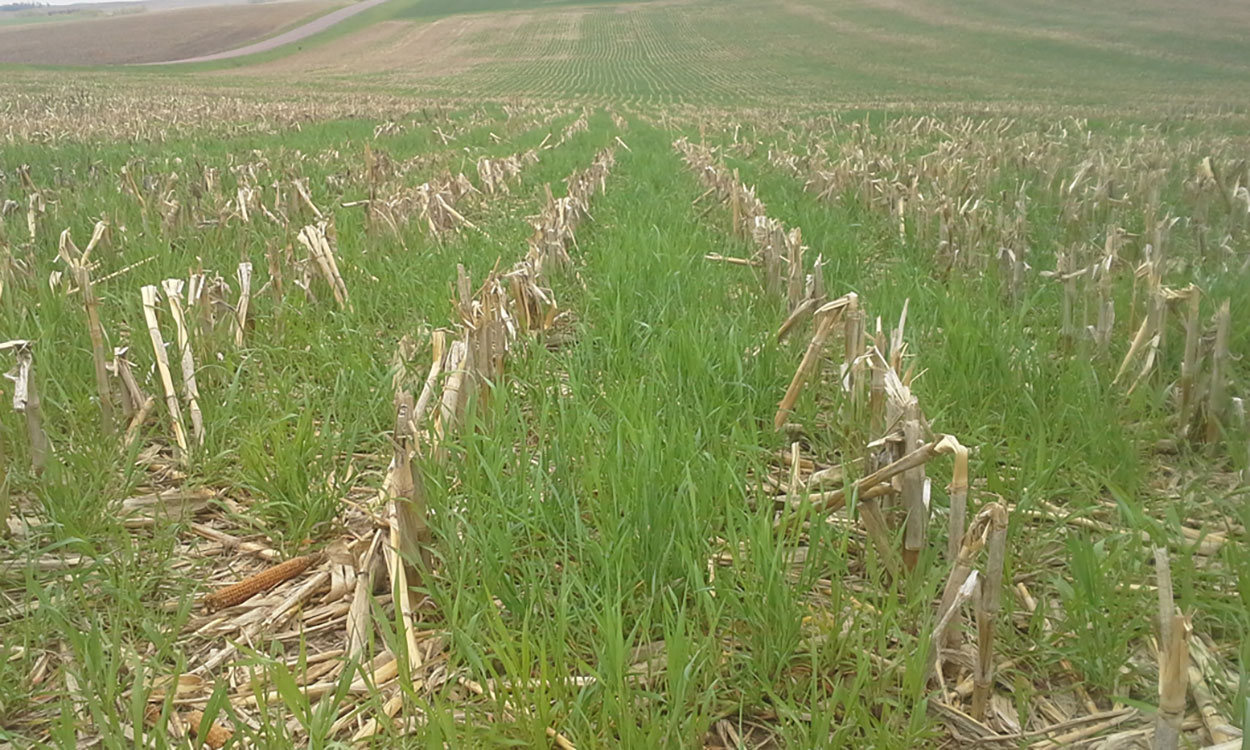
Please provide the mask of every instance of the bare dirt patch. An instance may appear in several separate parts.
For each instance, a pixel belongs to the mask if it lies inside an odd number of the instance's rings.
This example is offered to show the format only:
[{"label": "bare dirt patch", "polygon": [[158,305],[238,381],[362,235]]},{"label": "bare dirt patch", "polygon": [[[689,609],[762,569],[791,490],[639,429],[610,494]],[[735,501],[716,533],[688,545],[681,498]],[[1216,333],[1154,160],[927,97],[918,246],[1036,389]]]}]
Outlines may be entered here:
[{"label": "bare dirt patch", "polygon": [[338,75],[390,73],[405,79],[427,79],[464,71],[485,60],[477,51],[482,38],[507,33],[525,24],[530,18],[530,13],[501,13],[443,18],[427,23],[407,21],[389,21],[377,23],[361,30],[282,58],[235,70],[222,70],[222,74],[271,75],[306,74]]},{"label": "bare dirt patch", "polygon": [[931,49],[937,47],[937,42],[920,34],[882,31],[856,22],[838,13],[839,7],[828,3],[811,4],[802,0],[780,0],[778,4],[784,12],[829,27],[835,32],[841,35],[850,35],[880,43],[904,43]]}]

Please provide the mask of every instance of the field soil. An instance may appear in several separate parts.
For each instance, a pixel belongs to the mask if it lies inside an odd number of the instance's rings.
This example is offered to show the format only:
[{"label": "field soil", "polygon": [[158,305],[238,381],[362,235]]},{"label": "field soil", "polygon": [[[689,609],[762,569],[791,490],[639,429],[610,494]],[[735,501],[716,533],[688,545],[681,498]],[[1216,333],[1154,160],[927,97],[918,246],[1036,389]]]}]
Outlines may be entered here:
[{"label": "field soil", "polygon": [[159,11],[49,24],[0,28],[0,63],[85,66],[94,65],[161,62],[205,55],[232,49],[267,36],[340,5],[337,0],[296,0],[268,4],[221,7],[203,7],[181,10]]},{"label": "field soil", "polygon": [[[407,21],[384,21],[358,31],[290,55],[241,69],[247,75],[275,75],[284,77],[305,72],[334,76],[354,74],[386,73],[409,79],[427,79],[456,73],[490,59],[489,53],[478,50],[482,39],[498,39],[498,34],[511,34],[531,21],[533,13],[511,12],[487,15],[470,15],[440,19],[426,23]],[[561,17],[566,13],[549,13],[544,17]]]}]

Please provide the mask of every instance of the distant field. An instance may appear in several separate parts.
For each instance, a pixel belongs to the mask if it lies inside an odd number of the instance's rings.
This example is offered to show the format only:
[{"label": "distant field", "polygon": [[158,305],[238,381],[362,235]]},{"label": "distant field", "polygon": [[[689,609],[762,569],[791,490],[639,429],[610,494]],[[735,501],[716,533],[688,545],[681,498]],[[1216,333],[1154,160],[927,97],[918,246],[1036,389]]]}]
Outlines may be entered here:
[{"label": "distant field", "polygon": [[[497,2],[498,12],[432,17],[451,10],[445,2],[395,2],[378,11],[384,20],[290,54],[233,70],[236,74],[360,79],[390,85],[399,83],[437,92],[471,91],[491,96],[585,96],[631,102],[776,100],[857,104],[920,101],[1000,102],[1024,97],[1031,103],[1092,105],[1111,102],[1140,106],[1195,102],[1232,105],[1250,72],[1242,41],[1250,31],[1250,12],[1244,4],[1214,3],[1197,11],[1177,3],[1109,3],[1090,8],[1076,3],[972,3],[876,0],[868,3],[833,0],[707,1],[564,5]],[[471,8],[485,11],[488,3],[478,0]]]},{"label": "distant field", "polygon": [[[307,40],[253,57],[185,70],[266,82],[305,81],[438,95],[542,98],[569,97],[643,105],[662,103],[834,103],[844,106],[972,105],[1014,109],[1069,107],[1157,112],[1160,107],[1238,107],[1250,70],[1243,43],[1250,35],[1250,5],[1217,0],[1197,7],[1169,0],[1134,3],[1116,0],[1091,6],[1075,2],[958,3],[953,0],[726,0],[573,3],[530,0],[392,0]],[[0,27],[0,62],[97,65],[182,59],[227,50],[270,35],[333,6],[333,0],[302,0],[286,3],[194,9],[60,23],[25,29]]]},{"label": "distant field", "polygon": [[36,10],[29,10],[0,12],[0,28],[85,20],[101,17],[108,14],[102,12],[85,9],[76,9],[72,11],[58,12],[51,12],[45,8]]},{"label": "distant field", "polygon": [[89,66],[163,61],[227,50],[272,34],[343,4],[340,0],[296,0],[285,2],[128,13],[114,16],[48,23],[0,26],[0,63]]}]

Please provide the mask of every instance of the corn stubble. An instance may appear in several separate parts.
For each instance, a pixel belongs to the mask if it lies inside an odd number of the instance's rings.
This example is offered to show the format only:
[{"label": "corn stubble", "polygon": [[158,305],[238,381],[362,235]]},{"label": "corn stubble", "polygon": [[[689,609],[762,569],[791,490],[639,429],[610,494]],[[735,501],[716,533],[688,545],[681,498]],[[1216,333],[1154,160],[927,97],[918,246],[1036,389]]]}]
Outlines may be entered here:
[{"label": "corn stubble", "polygon": [[[736,174],[719,164],[713,150],[680,138],[673,146],[712,192],[729,205],[732,228],[755,227],[750,235],[757,253],[746,266],[763,268],[762,294],[781,298],[790,312],[776,334],[779,341],[793,334],[807,314],[812,317],[814,330],[774,418],[774,429],[785,428],[805,386],[812,378],[835,330],[842,330],[844,357],[835,377],[836,389],[846,394],[847,416],[866,420],[873,439],[865,449],[864,476],[853,482],[843,475],[844,488],[828,492],[811,491],[828,480],[828,469],[802,476],[796,442],[788,485],[790,497],[783,503],[777,529],[785,529],[806,513],[831,514],[844,508],[849,500],[857,503],[861,524],[891,576],[918,576],[917,567],[927,543],[931,503],[925,465],[939,455],[954,455],[956,464],[948,552],[954,566],[938,611],[930,648],[934,664],[943,646],[958,649],[958,605],[976,601],[977,640],[971,710],[973,720],[984,721],[993,683],[995,629],[999,612],[1009,514],[999,502],[982,507],[966,536],[963,531],[968,487],[968,450],[952,435],[933,435],[910,388],[911,372],[899,375],[905,350],[906,306],[891,336],[880,335],[871,347],[864,329],[866,317],[859,295],[853,292],[826,303],[820,257],[811,273],[802,273],[803,250],[798,229],[788,231],[764,214],[764,205]],[[877,498],[898,496],[902,502],[902,549],[895,548],[890,523]],[[972,567],[976,552],[989,545],[985,573],[979,581]],[[866,416],[855,405],[866,403],[870,411]],[[866,367],[873,375],[867,380],[860,376]]]},{"label": "corn stubble", "polygon": [[[179,647],[190,673],[220,682],[226,711],[199,685],[177,699],[193,709],[162,720],[170,731],[217,748],[241,733],[253,738],[280,703],[294,716],[325,712],[320,736],[358,743],[421,726],[435,693],[472,707],[457,723],[487,704],[492,725],[543,724],[533,734],[560,747],[575,747],[560,724],[567,707],[522,702],[567,681],[592,696],[608,673],[552,676],[529,655],[485,654],[489,672],[515,657],[504,679],[471,678],[452,643],[433,596],[457,540],[435,537],[468,473],[466,445],[488,435],[533,341],[555,350],[574,336],[554,291],[587,286],[578,238],[622,153],[643,157],[619,135],[564,180],[568,191],[536,190],[519,259],[490,266],[466,250],[514,236],[492,213],[517,214],[529,175],[588,138],[592,112],[516,103],[505,112],[549,135],[465,161],[460,144],[487,127],[492,144],[505,146],[490,118],[434,119],[419,126],[447,152],[432,159],[392,159],[381,144],[418,128],[397,113],[375,128],[363,152],[254,153],[225,165],[159,165],[132,157],[110,178],[130,218],[101,220],[83,252],[65,229],[57,246],[70,278],[52,272],[48,286],[86,320],[100,429],[138,469],[140,488],[121,495],[119,526],[138,536],[176,524],[179,575],[198,575],[209,560],[208,592],[185,623]],[[727,227],[727,251],[701,254],[771,315],[745,362],[779,361],[777,407],[759,421],[783,443],[746,488],[783,565],[783,585],[815,613],[800,624],[804,644],[835,641],[865,624],[893,630],[866,659],[886,682],[905,672],[952,737],[989,746],[1089,744],[1115,729],[1118,741],[1175,749],[1199,732],[1214,745],[1240,738],[1228,716],[1228,656],[1175,609],[1166,551],[1156,555],[1158,714],[1147,718],[1083,683],[1079,662],[1045,663],[1063,617],[1058,600],[1033,597],[1039,580],[1008,541],[1043,522],[1104,540],[1128,538],[1112,506],[1074,514],[1049,497],[1024,497],[977,453],[934,425],[967,423],[921,379],[942,341],[925,343],[932,296],[905,301],[896,323],[882,323],[883,300],[833,273],[842,248],[822,247],[821,231],[782,222],[742,178],[762,162],[735,122],[724,150],[680,137],[672,146],[703,188],[690,216]],[[1175,398],[1168,420],[1178,443],[1216,452],[1241,438],[1235,296],[1197,271],[1203,262],[1234,274],[1250,204],[1245,163],[1205,155],[1184,183],[1190,216],[1165,202],[1164,175],[1075,121],[1024,134],[1009,120],[912,118],[847,128],[831,151],[817,134],[760,115],[750,130],[780,129],[765,165],[796,181],[814,202],[855,207],[894,244],[932,255],[935,279],[988,278],[1005,309],[1020,310],[1049,294],[1055,345],[1054,358],[1088,362],[1124,400],[1146,391]],[[197,484],[235,441],[228,420],[239,382],[290,389],[270,359],[274,331],[294,324],[288,292],[350,340],[378,306],[356,240],[361,234],[397,253],[446,254],[452,315],[445,328],[402,336],[393,359],[389,424],[370,428],[388,455],[354,453],[297,491],[335,493],[333,522],[314,526],[316,548],[276,543],[272,526],[244,524],[260,497]],[[57,386],[55,419],[63,419],[61,376],[35,370],[34,341],[0,343],[15,359],[13,404],[26,431],[0,442],[0,533],[30,534],[25,490],[13,524],[6,506],[15,445],[38,474],[54,457],[35,381]],[[0,300],[31,293],[34,274],[24,252],[63,226],[57,192],[22,171],[0,217]],[[247,248],[214,271],[197,260],[184,279],[147,275],[160,253],[126,265],[103,260],[141,232],[168,242],[262,237],[264,262],[254,267]],[[680,634],[669,622],[623,659],[623,679],[659,696],[702,662],[684,663]],[[807,591],[803,564],[827,564],[829,529],[845,532],[841,561],[857,578],[837,599]],[[743,580],[724,573],[760,551],[717,539],[700,592],[723,602]],[[737,723],[713,700],[707,746],[747,746],[754,724],[781,723],[782,705]],[[1204,570],[1245,532],[1228,521],[1212,530],[1181,525],[1180,541]],[[0,566],[4,574],[69,575],[103,562],[55,551]],[[267,108],[235,103],[236,113],[291,124],[308,114],[299,103]],[[746,634],[727,629],[709,662],[721,667],[750,652]],[[94,722],[74,670],[62,669],[80,734]],[[55,138],[107,133],[114,125],[48,117]],[[116,278],[139,277],[142,319],[117,307]],[[1038,206],[1057,210],[1053,255],[1038,248]],[[345,419],[373,424],[352,414],[311,419],[309,432],[320,439]],[[994,425],[968,432],[1002,460]],[[283,730],[294,745],[320,732],[294,719]],[[1008,178],[1014,162],[1046,176],[1035,185]],[[812,667],[787,665],[776,684],[809,678]],[[338,448],[319,442],[303,460],[327,463]],[[489,627],[513,627],[501,595]],[[239,134],[263,126],[225,119],[219,131]],[[47,660],[30,675],[33,686],[51,679]],[[1102,151],[1074,161],[1073,140]],[[151,351],[125,343],[145,327]],[[560,574],[582,564],[578,551],[555,567]],[[1201,261],[1185,256],[1185,233],[1192,233]],[[326,106],[348,117],[356,106],[337,99]],[[926,645],[919,658],[899,652],[908,641]],[[935,483],[950,472],[945,509]],[[476,165],[477,184],[451,165]],[[1021,673],[1026,664],[1047,673],[1034,681]],[[1136,145],[1165,147],[1145,134]],[[280,439],[257,443],[276,453]],[[618,133],[628,122],[611,112]]]},{"label": "corn stubble", "polygon": [[[765,477],[767,485],[787,490],[775,503],[781,514],[837,511],[854,502],[863,531],[891,577],[913,575],[925,551],[932,512],[926,465],[939,452],[953,455],[947,558],[953,566],[934,619],[930,673],[945,686],[944,671],[954,665],[969,664],[953,693],[943,689],[942,715],[985,742],[1008,736],[1014,726],[994,704],[996,647],[1000,647],[1010,505],[994,500],[980,508],[967,531],[970,451],[951,437],[934,437],[912,389],[916,364],[905,368],[907,303],[895,329],[869,338],[863,322],[863,300],[854,292],[832,306],[796,292],[802,254],[783,250],[784,227],[767,216],[755,189],[741,183],[738,170],[723,166],[715,149],[679,138],[674,147],[708,190],[695,203],[715,194],[726,207],[732,233],[753,240],[753,257],[708,254],[708,260],[732,263],[758,275],[762,294],[782,298],[789,313],[776,334],[779,342],[794,338],[805,318],[814,317],[812,333],[773,422],[792,439],[807,429],[791,423],[804,388],[820,370],[836,327],[830,315],[851,310],[861,321],[846,325],[842,362],[823,424],[853,423],[862,417],[856,374],[865,367],[872,373],[866,392],[868,441],[857,482],[839,472],[846,489],[816,492],[810,481],[779,469]],[[1058,334],[1066,356],[1106,362],[1116,338],[1116,287],[1130,261],[1122,199],[1114,197],[1116,180],[1125,181],[1123,165],[1085,161],[1074,177],[1044,185],[1059,206],[1062,230],[1076,237],[1091,220],[1107,227],[1101,252],[1078,241],[1057,253],[1057,270],[1036,272],[1029,222],[1030,185],[1022,181],[994,202],[1012,209],[989,210],[990,198],[975,195],[979,185],[989,185],[1003,167],[995,148],[1021,148],[1018,137],[1007,146],[1010,121],[937,123],[933,118],[902,119],[878,129],[855,127],[841,134],[840,155],[809,145],[805,156],[770,147],[769,164],[801,180],[817,200],[856,205],[876,213],[896,231],[899,245],[936,247],[940,272],[997,275],[1005,301],[1019,306],[1034,279],[1054,280],[1059,286]],[[1157,375],[1169,350],[1165,337],[1171,311],[1176,311],[1185,333],[1175,391],[1177,439],[1212,443],[1221,439],[1232,401],[1227,397],[1228,302],[1221,303],[1209,334],[1201,330],[1202,291],[1195,282],[1171,287],[1162,282],[1170,261],[1164,250],[1179,220],[1160,208],[1158,171],[1148,171],[1127,190],[1140,189],[1147,196],[1146,243],[1132,275],[1134,333],[1112,382],[1119,386],[1136,364],[1136,375],[1124,391],[1130,394]],[[1155,725],[1131,731],[1173,747],[1186,708],[1182,653],[1187,636],[1161,637],[1161,718]],[[1053,735],[1047,746],[1086,740],[1133,717],[1123,708],[1104,716],[1087,697],[1086,704],[1098,721]],[[1208,157],[1190,188],[1200,196],[1221,195],[1228,210],[1238,192],[1213,180]],[[976,649],[968,659],[961,655],[960,603],[975,603]],[[917,163],[904,156],[935,135],[965,144],[966,151],[929,150]],[[1027,158],[1056,174],[1065,166],[1057,147],[1039,143]],[[901,501],[901,550],[882,501],[894,497]],[[756,142],[738,140],[737,128],[724,153],[751,156]],[[1233,237],[1241,231],[1240,206],[1226,217]],[[1199,223],[1200,246],[1212,222]],[[848,467],[845,456],[820,461]],[[821,276],[818,259],[807,283]],[[1230,272],[1230,255],[1220,257],[1225,272]],[[983,555],[984,569],[977,571],[973,562]],[[966,709],[952,703],[970,698]],[[1244,161],[1234,168],[1245,178]],[[778,131],[793,144],[792,132]],[[945,650],[958,657],[944,661]]]}]

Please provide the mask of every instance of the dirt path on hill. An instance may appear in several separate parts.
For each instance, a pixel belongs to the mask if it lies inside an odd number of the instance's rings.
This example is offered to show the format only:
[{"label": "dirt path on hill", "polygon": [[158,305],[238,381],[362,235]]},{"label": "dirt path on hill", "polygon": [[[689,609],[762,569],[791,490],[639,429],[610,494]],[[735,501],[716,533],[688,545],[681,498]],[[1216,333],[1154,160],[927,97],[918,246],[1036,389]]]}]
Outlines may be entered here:
[{"label": "dirt path on hill", "polygon": [[362,0],[354,4],[333,11],[286,32],[239,48],[201,56],[148,64],[175,64],[209,62],[245,56],[264,52],[305,39],[349,18],[383,3],[388,0]]}]

